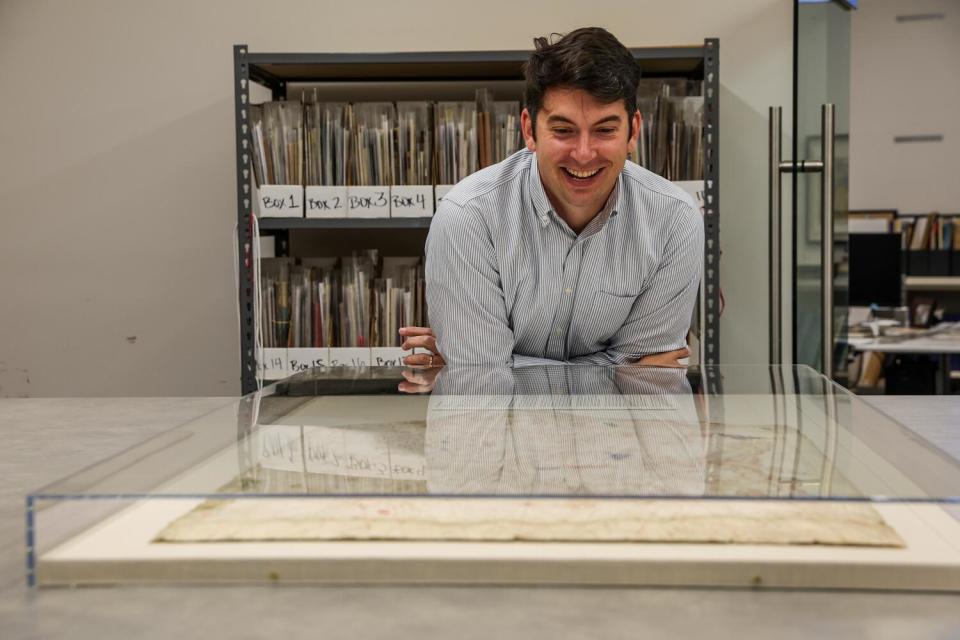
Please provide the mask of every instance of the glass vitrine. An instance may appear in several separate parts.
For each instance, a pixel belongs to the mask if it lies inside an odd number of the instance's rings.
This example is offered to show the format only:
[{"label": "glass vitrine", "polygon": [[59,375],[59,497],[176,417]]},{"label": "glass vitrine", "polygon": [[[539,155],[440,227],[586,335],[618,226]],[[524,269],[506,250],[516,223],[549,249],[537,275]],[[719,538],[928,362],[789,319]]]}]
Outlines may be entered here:
[{"label": "glass vitrine", "polygon": [[37,584],[241,581],[641,584],[735,586],[960,589],[960,525],[943,507],[960,499],[960,463],[807,367],[722,366],[695,368],[548,366],[517,368],[317,368],[272,385],[31,494],[27,500],[29,580]]}]

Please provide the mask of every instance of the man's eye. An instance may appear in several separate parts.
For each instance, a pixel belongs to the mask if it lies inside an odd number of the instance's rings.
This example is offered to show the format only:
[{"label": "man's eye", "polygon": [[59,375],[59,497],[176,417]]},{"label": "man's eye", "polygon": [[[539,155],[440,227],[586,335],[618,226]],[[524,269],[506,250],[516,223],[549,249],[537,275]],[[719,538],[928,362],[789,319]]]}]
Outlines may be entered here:
[{"label": "man's eye", "polygon": [[600,134],[604,135],[608,135],[612,134],[616,132],[616,128],[601,128],[597,130]]},{"label": "man's eye", "polygon": [[572,131],[571,129],[567,128],[554,128],[553,130],[554,134],[559,135],[568,135],[573,132]]}]

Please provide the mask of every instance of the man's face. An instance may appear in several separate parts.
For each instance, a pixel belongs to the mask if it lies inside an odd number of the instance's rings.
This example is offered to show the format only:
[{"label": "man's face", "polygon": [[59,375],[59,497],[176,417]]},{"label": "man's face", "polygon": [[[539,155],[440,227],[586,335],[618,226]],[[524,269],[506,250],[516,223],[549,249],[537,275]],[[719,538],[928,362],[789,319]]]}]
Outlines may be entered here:
[{"label": "man's face", "polygon": [[[521,119],[522,129],[527,148],[537,152],[539,169],[544,188],[551,202],[562,217],[594,215],[602,208],[609,196],[624,165],[629,150],[635,146],[640,124],[640,113],[627,114],[624,101],[618,100],[612,103],[603,103],[581,89],[555,87],[545,91],[542,109],[537,113],[535,138],[529,113],[524,109]],[[633,120],[633,133],[629,136],[630,120]]]}]

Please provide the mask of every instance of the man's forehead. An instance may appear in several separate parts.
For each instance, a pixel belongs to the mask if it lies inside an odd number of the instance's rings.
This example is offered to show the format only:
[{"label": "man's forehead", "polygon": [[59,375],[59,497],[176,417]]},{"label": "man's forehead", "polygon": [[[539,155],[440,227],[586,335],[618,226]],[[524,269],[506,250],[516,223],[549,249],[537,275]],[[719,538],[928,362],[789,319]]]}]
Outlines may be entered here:
[{"label": "man's forehead", "polygon": [[582,89],[567,87],[550,87],[544,94],[541,112],[547,116],[554,115],[561,116],[571,119],[576,116],[581,115],[593,119],[604,118],[611,115],[619,116],[625,118],[627,114],[625,100],[619,99],[612,102],[603,102]]}]

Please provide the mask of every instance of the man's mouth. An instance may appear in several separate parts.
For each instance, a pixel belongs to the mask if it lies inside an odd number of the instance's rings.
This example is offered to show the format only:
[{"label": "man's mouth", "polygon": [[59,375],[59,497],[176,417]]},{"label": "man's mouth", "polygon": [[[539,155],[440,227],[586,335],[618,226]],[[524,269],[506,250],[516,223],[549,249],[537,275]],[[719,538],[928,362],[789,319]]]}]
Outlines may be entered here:
[{"label": "man's mouth", "polygon": [[593,178],[602,171],[603,167],[590,170],[577,170],[566,167],[563,167],[563,170],[567,176],[576,181],[588,181]]}]

